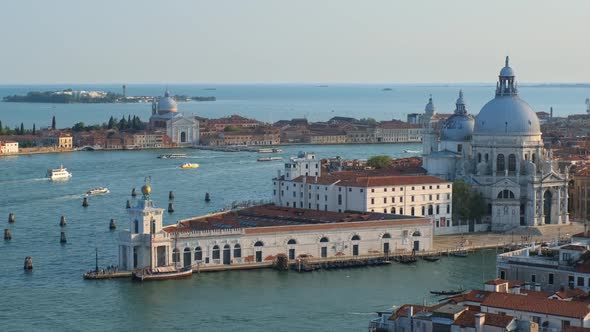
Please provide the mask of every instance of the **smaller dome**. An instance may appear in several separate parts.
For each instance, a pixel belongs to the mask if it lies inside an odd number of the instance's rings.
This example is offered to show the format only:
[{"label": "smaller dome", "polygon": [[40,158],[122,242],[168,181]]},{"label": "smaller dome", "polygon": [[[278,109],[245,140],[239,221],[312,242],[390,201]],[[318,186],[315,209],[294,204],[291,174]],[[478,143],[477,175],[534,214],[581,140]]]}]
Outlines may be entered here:
[{"label": "smaller dome", "polygon": [[151,186],[146,184],[147,185],[142,186],[141,190],[143,195],[146,196],[148,196],[151,192]]},{"label": "smaller dome", "polygon": [[158,105],[158,112],[161,114],[171,112],[176,112],[177,110],[177,104],[175,100],[171,97],[170,98],[170,94],[168,90],[166,90],[166,91],[163,98],[159,100]]},{"label": "smaller dome", "polygon": [[450,141],[466,141],[470,140],[472,135],[474,131],[475,120],[472,115],[466,114],[454,114],[446,120],[443,126],[442,131],[442,139]]},{"label": "smaller dome", "polygon": [[513,70],[509,65],[509,58],[510,57],[506,56],[505,67],[502,68],[500,72],[500,76],[505,77],[514,77],[515,75],[514,71]]}]

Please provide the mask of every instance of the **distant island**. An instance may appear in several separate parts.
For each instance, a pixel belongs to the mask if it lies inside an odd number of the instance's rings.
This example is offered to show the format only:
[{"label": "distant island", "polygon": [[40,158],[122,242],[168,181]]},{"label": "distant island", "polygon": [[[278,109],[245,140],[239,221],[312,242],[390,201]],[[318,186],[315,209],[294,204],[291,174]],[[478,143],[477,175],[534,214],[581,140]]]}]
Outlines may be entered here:
[{"label": "distant island", "polygon": [[[74,103],[147,103],[158,99],[157,97],[147,96],[128,96],[118,93],[102,91],[90,91],[66,89],[59,91],[33,91],[29,92],[25,95],[18,95],[6,96],[1,99],[5,102],[49,103],[67,104]],[[185,95],[177,95],[172,97],[177,101],[183,102],[192,101],[216,101],[216,97],[212,96],[194,96],[190,97]]]}]

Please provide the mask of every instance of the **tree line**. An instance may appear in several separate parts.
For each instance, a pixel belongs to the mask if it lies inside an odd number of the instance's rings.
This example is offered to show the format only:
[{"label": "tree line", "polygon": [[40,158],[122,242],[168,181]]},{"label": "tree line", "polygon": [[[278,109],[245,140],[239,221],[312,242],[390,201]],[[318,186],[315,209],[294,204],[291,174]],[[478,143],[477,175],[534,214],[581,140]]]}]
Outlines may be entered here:
[{"label": "tree line", "polygon": [[103,125],[96,124],[87,126],[84,122],[78,122],[72,127],[72,131],[76,132],[83,131],[87,131],[104,129],[127,130],[145,130],[147,127],[147,123],[141,121],[140,117],[133,115],[135,116],[128,115],[127,117],[123,116],[118,120],[111,116],[108,122],[101,124]]}]

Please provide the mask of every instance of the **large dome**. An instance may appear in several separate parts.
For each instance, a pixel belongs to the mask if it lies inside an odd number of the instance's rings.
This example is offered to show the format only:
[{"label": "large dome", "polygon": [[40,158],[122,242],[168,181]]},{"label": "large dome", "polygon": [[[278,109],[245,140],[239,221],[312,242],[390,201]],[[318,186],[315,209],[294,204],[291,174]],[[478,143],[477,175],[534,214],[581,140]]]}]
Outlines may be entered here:
[{"label": "large dome", "polygon": [[513,69],[509,66],[509,58],[506,56],[506,62],[500,73],[499,81],[497,85],[495,98],[485,104],[477,116],[474,131],[474,135],[491,135],[508,136],[537,135],[541,135],[540,124],[538,118],[531,106],[519,97]]},{"label": "large dome", "polygon": [[497,96],[486,104],[477,115],[474,132],[477,135],[540,135],[541,133],[538,117],[529,104],[516,95],[512,96]]},{"label": "large dome", "polygon": [[164,97],[165,98],[160,99],[158,103],[158,112],[161,114],[171,112],[176,112],[177,110],[177,104],[173,98],[170,95],[168,91],[166,91]]}]

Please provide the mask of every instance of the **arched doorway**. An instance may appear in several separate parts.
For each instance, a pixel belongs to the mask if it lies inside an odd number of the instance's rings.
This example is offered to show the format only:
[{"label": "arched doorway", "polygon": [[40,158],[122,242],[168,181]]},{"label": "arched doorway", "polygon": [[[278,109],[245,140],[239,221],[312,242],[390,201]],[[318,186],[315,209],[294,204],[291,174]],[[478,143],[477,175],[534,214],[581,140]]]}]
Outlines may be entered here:
[{"label": "arched doorway", "polygon": [[420,231],[416,231],[412,234],[413,240],[413,250],[415,251],[419,251],[420,249],[420,242],[417,238],[421,236],[421,235]]},{"label": "arched doorway", "polygon": [[223,264],[228,265],[231,263],[231,248],[229,244],[227,244],[224,246],[223,253]]},{"label": "arched doorway", "polygon": [[187,247],[187,248],[184,249],[183,259],[184,267],[190,266],[192,264],[191,260],[192,256],[191,249]]},{"label": "arched doorway", "polygon": [[322,237],[320,240],[321,249],[320,253],[320,257],[325,258],[327,257],[327,247],[329,240],[327,237]]},{"label": "arched doorway", "polygon": [[254,246],[255,248],[256,253],[255,254],[255,261],[258,262],[262,262],[262,250],[263,244],[261,241],[257,241]]},{"label": "arched doorway", "polygon": [[294,260],[296,256],[295,246],[297,243],[295,239],[291,239],[287,242],[288,248],[288,256],[289,260]]},{"label": "arched doorway", "polygon": [[546,190],[543,197],[543,204],[544,214],[545,224],[551,224],[551,216],[552,198],[552,194],[550,190]]},{"label": "arched doorway", "polygon": [[182,131],[184,132],[181,132],[180,138],[180,142],[183,143],[185,143],[187,141],[187,137],[186,132]]},{"label": "arched doorway", "polygon": [[354,256],[358,256],[359,254],[359,246],[358,241],[360,241],[360,236],[356,235],[354,235],[351,240],[353,241],[352,250],[352,255]]},{"label": "arched doorway", "polygon": [[385,233],[384,235],[383,233],[382,239],[384,240],[383,245],[383,251],[386,255],[389,254],[390,250],[390,245],[388,241],[391,239],[391,235],[389,233]]},{"label": "arched doorway", "polygon": [[241,258],[241,248],[240,244],[235,244],[234,249],[234,258]]}]

